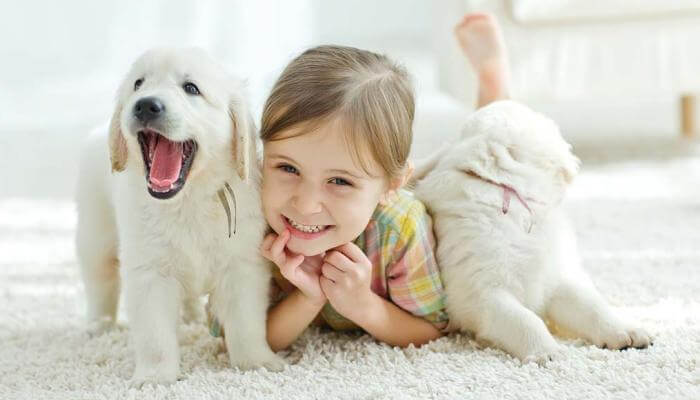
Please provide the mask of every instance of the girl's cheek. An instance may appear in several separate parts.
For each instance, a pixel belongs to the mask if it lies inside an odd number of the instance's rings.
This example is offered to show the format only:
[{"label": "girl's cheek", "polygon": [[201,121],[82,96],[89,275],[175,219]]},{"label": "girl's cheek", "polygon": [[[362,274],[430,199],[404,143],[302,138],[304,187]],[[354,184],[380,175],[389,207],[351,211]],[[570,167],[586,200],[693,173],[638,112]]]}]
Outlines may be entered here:
[{"label": "girl's cheek", "polygon": [[267,175],[274,181],[277,182],[287,183],[296,182],[301,178],[295,174],[289,173],[276,168],[272,168]]},{"label": "girl's cheek", "polygon": [[265,169],[263,172],[263,187],[275,188],[282,184],[292,181],[296,176],[292,174],[281,173],[281,172],[274,169]]},{"label": "girl's cheek", "polygon": [[361,188],[354,187],[348,186],[341,186],[330,184],[328,184],[327,189],[328,193],[339,201],[351,201],[360,197],[362,192]]}]

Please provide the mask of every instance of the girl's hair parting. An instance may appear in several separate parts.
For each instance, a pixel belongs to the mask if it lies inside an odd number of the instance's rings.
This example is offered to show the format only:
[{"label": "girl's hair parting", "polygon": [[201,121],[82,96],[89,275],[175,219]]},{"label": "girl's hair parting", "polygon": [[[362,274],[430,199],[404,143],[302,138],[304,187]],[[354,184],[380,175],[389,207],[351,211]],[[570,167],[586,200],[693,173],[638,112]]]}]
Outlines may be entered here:
[{"label": "girl's hair parting", "polygon": [[280,139],[279,134],[292,128],[299,128],[298,134],[311,133],[323,123],[339,120],[347,132],[346,137],[354,159],[368,172],[368,160],[363,155],[368,150],[390,179],[404,174],[412,140],[412,128],[415,106],[412,84],[408,74],[404,68],[383,55],[351,47],[326,45],[311,48],[295,58],[285,69],[275,84],[263,110],[261,126],[261,139],[265,142]]}]

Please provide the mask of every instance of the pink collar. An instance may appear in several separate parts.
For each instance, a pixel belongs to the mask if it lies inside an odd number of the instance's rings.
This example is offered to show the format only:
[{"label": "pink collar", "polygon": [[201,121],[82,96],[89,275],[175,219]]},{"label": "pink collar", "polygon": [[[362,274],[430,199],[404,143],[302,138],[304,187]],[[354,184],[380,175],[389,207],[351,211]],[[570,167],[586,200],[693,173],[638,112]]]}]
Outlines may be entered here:
[{"label": "pink collar", "polygon": [[[520,195],[516,190],[511,187],[504,184],[498,184],[498,186],[502,187],[504,191],[503,196],[503,203],[502,208],[503,214],[507,214],[509,209],[511,194],[514,194],[523,206],[532,214],[532,211],[528,204]],[[528,199],[531,200],[533,199]]]},{"label": "pink collar", "polygon": [[[502,211],[504,215],[508,213],[510,202],[511,194],[514,194],[520,203],[527,209],[530,214],[530,220],[528,228],[527,233],[531,232],[533,224],[533,213],[527,202],[523,199],[517,191],[511,187],[503,184],[499,184],[497,185],[503,188],[503,198]],[[527,198],[527,200],[533,201],[533,199]]]},{"label": "pink collar", "polygon": [[478,175],[472,171],[466,171],[467,174],[474,177],[482,180],[491,184],[501,187],[503,190],[503,194],[502,211],[504,215],[508,213],[511,199],[511,195],[515,195],[517,199],[529,212],[531,217],[529,226],[527,232],[530,233],[532,228],[533,223],[532,220],[533,212],[526,200],[530,201],[534,201],[534,199],[528,198],[523,199],[520,195],[515,189],[510,186],[503,184],[496,183]]}]

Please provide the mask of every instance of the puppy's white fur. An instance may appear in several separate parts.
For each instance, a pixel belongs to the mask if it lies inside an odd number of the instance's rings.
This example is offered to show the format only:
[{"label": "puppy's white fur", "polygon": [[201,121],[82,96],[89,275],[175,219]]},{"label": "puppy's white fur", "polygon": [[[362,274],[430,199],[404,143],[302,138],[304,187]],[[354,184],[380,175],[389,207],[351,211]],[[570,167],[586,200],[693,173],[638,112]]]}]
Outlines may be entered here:
[{"label": "puppy's white fur", "polygon": [[[559,348],[543,319],[598,346],[613,349],[629,347],[646,347],[650,342],[649,334],[614,313],[598,292],[580,265],[574,233],[560,207],[567,186],[577,173],[579,163],[551,120],[515,102],[502,100],[479,110],[469,118],[459,142],[444,148],[416,168],[416,195],[425,202],[433,217],[437,243],[437,256],[447,294],[447,310],[450,317],[450,328],[474,333],[477,338],[501,348],[523,361],[546,362]],[[506,193],[506,186],[516,191]]]},{"label": "puppy's white fur", "polygon": [[[285,364],[270,349],[266,341],[266,315],[270,274],[269,265],[258,253],[265,228],[259,197],[260,173],[257,162],[256,133],[239,83],[224,72],[202,51],[195,49],[155,49],[145,53],[133,65],[117,93],[117,105],[109,128],[92,134],[82,156],[77,194],[78,212],[77,249],[87,296],[87,318],[99,329],[109,327],[115,320],[120,288],[123,283],[127,315],[137,361],[132,384],[174,382],[179,374],[179,354],[176,331],[182,303],[186,320],[199,318],[202,312],[199,296],[208,293],[212,311],[225,329],[225,339],[232,366],[247,368],[262,366],[278,370]],[[165,106],[161,133],[173,141],[195,140],[198,147],[189,175],[182,190],[169,200],[156,199],[147,192],[146,171],[136,134],[139,124],[132,111],[136,101],[147,96],[158,97]],[[227,216],[217,194],[227,181],[235,192],[236,210],[231,222],[236,231],[229,239]],[[187,95],[182,86],[185,81],[195,82],[201,92],[199,96]],[[143,84],[135,91],[134,82],[143,77]]]}]

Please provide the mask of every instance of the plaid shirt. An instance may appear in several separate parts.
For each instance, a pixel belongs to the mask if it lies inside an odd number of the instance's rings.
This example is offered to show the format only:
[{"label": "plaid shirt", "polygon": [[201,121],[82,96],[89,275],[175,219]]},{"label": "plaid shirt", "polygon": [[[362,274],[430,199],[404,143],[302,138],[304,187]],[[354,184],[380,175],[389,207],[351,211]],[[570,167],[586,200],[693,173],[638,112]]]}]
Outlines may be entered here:
[{"label": "plaid shirt", "polygon": [[[400,190],[384,205],[378,205],[364,231],[354,242],[366,255],[373,265],[372,272],[371,290],[411,314],[425,319],[441,330],[447,325],[448,318],[445,309],[445,294],[434,253],[435,243],[432,228],[432,221],[423,204],[410,191]],[[320,319],[316,321],[326,324],[335,330],[353,330],[361,328],[335,311],[328,302],[320,313]],[[276,267],[274,273],[273,303],[279,300],[295,288],[284,278]],[[220,336],[220,328],[214,320],[210,327],[211,334]]]},{"label": "plaid shirt", "polygon": [[[425,206],[408,191],[401,190],[384,205],[378,205],[365,230],[354,242],[366,255],[373,265],[372,273],[371,290],[378,295],[390,301],[409,313],[427,320],[441,329],[447,324],[447,315],[445,311],[445,295],[434,253],[435,243],[430,216],[426,212]],[[321,313],[323,320],[334,330],[360,329],[354,323],[337,313],[330,304],[326,304]]]}]

